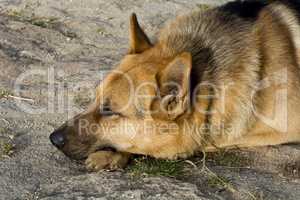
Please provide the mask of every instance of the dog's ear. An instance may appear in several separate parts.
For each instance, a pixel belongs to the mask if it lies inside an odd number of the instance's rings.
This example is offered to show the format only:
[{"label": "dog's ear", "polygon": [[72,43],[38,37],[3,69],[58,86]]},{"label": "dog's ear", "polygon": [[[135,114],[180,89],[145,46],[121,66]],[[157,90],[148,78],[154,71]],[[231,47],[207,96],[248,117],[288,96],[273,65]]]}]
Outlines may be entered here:
[{"label": "dog's ear", "polygon": [[130,49],[129,53],[132,54],[142,53],[144,51],[152,47],[152,45],[149,39],[140,26],[138,22],[137,17],[135,13],[133,13],[130,18]]},{"label": "dog's ear", "polygon": [[[189,95],[191,68],[192,70],[192,57],[190,53],[185,52],[179,55],[170,63],[159,73],[157,75],[157,79],[160,95],[160,101],[153,104],[155,111],[160,110],[156,113],[160,116],[158,117],[168,118],[169,120],[173,120],[185,113],[188,109],[190,97]],[[160,105],[160,108],[156,107]]]}]

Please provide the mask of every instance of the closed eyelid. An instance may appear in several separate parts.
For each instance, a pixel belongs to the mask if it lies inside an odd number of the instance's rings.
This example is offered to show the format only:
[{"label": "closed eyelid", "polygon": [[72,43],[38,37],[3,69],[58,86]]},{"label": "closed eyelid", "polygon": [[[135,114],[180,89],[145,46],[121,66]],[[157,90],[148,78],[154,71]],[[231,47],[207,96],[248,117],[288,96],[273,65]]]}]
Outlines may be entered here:
[{"label": "closed eyelid", "polygon": [[121,113],[117,112],[116,112],[112,109],[111,104],[109,100],[106,100],[100,107],[99,114],[102,116],[108,116],[117,115],[121,115]]},{"label": "closed eyelid", "polygon": [[100,109],[100,114],[104,114],[105,115],[106,114],[110,114],[114,112],[110,109],[112,108],[106,107]]}]

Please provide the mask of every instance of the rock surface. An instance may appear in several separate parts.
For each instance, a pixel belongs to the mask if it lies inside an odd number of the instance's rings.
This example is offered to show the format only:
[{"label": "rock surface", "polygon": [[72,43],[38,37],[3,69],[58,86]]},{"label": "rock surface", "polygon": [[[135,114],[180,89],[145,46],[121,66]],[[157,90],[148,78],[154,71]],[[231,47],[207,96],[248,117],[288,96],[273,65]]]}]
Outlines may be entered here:
[{"label": "rock surface", "polygon": [[[189,171],[180,177],[172,178],[160,176],[152,176],[132,177],[127,171],[92,173],[87,173],[81,165],[70,161],[53,147],[48,140],[49,133],[66,119],[78,112],[89,102],[88,96],[93,99],[93,88],[107,71],[113,67],[127,50],[128,18],[131,12],[136,12],[148,34],[154,36],[160,27],[176,15],[199,7],[202,3],[219,4],[220,0],[123,0],[91,0],[87,1],[77,0],[0,0],[0,135],[0,199],[157,199],[243,199],[297,200],[300,196],[300,145],[288,145],[244,151],[234,151],[231,156],[211,155],[207,163],[207,169],[201,170],[201,157],[194,157],[193,161],[198,167],[189,167]],[[28,71],[36,74],[29,77]],[[20,101],[18,97],[27,98]]]}]

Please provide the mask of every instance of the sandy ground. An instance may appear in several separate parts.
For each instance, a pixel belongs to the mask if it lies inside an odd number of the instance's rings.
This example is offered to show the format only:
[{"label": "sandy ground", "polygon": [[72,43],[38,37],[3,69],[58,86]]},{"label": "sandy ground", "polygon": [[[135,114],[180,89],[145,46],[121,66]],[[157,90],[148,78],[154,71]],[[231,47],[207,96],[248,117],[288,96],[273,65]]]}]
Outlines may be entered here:
[{"label": "sandy ground", "polygon": [[[97,0],[82,1],[77,0],[0,0],[0,98],[0,116],[0,199],[163,199],[270,199],[297,200],[300,195],[300,145],[289,145],[263,148],[244,152],[236,152],[236,156],[252,161],[242,166],[225,166],[221,163],[208,162],[208,166],[211,171],[227,180],[225,184],[211,184],[211,175],[196,169],[191,169],[180,178],[171,178],[160,176],[144,176],[137,179],[132,177],[126,171],[93,173],[87,173],[84,167],[69,160],[52,146],[48,139],[49,134],[65,120],[82,110],[93,96],[94,88],[103,75],[114,66],[126,52],[128,41],[128,16],[133,12],[137,13],[144,28],[153,40],[159,28],[176,15],[196,9],[203,3],[218,4],[223,1],[211,0]],[[17,97],[28,98],[19,102]],[[36,75],[27,75],[28,70]],[[195,162],[201,159],[196,157]]]}]

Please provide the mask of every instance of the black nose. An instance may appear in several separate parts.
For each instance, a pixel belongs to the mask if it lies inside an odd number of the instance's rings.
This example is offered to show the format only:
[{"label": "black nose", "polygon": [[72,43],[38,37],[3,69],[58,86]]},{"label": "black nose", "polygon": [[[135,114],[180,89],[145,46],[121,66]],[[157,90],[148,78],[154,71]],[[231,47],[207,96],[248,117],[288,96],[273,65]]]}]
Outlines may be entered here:
[{"label": "black nose", "polygon": [[54,131],[50,136],[50,139],[53,145],[57,147],[58,148],[62,148],[65,144],[65,140],[64,135],[62,131],[63,130],[56,130],[58,131]]}]

